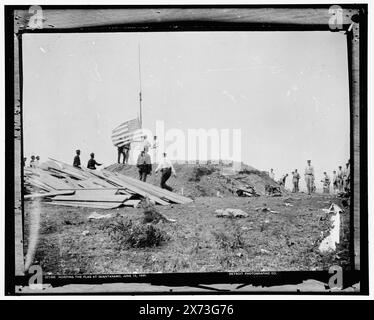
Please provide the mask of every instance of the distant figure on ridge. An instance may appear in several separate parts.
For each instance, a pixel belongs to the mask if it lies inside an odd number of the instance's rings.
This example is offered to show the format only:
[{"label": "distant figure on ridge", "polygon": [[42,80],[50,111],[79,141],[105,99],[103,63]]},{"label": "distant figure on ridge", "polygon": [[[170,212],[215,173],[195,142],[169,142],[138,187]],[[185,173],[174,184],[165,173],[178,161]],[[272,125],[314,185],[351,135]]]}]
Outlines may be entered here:
[{"label": "distant figure on ridge", "polygon": [[348,179],[350,169],[349,166],[350,164],[348,163],[350,162],[346,163],[346,168],[344,168],[343,173],[343,178],[342,176],[343,184],[342,182],[343,186],[343,191],[347,191]]},{"label": "distant figure on ridge", "polygon": [[130,154],[131,144],[130,142],[128,143],[123,146],[124,156],[124,164],[128,164],[129,156]]},{"label": "distant figure on ridge", "polygon": [[269,176],[273,181],[275,177],[273,169],[271,167],[270,171]]},{"label": "distant figure on ridge", "polygon": [[125,162],[126,157],[126,153],[124,147],[125,146],[118,146],[117,149],[118,155],[118,159],[117,161],[119,165],[121,163],[120,158],[121,160],[121,154],[123,158],[123,165]]},{"label": "distant figure on ridge", "polygon": [[99,166],[103,165],[99,163],[94,159],[94,153],[91,153],[90,156],[91,157],[89,161],[88,160],[87,168],[92,170],[96,170],[96,165]]},{"label": "distant figure on ridge", "polygon": [[162,174],[161,179],[161,188],[166,189],[170,191],[174,191],[171,187],[166,184],[167,181],[170,177],[172,173],[175,177],[176,175],[174,168],[171,162],[167,157],[167,153],[163,153],[163,156],[158,166],[155,171],[156,175],[160,169]]},{"label": "distant figure on ridge", "polygon": [[148,152],[150,147],[151,147],[151,143],[148,141],[147,136],[148,135],[144,135],[142,136],[141,147],[142,152],[143,150],[147,152]]},{"label": "distant figure on ridge", "polygon": [[73,161],[73,166],[77,168],[81,168],[80,154],[80,150],[76,150],[76,154]]},{"label": "distant figure on ridge", "polygon": [[295,171],[294,170],[292,180],[293,184],[293,188],[292,192],[297,193],[295,192],[299,192],[299,185],[300,175],[297,170],[296,168]]},{"label": "distant figure on ridge", "polygon": [[157,163],[158,159],[157,148],[158,150],[157,136],[155,136],[153,137],[153,141],[152,150],[153,148],[152,161],[153,163]]},{"label": "distant figure on ridge", "polygon": [[285,187],[287,176],[288,178],[288,173],[284,175],[281,179],[279,183]]},{"label": "distant figure on ridge", "polygon": [[327,194],[331,193],[330,192],[330,177],[326,174],[328,173],[324,172],[324,177],[322,181],[320,182],[323,182],[323,192]]},{"label": "distant figure on ridge", "polygon": [[343,190],[343,175],[342,166],[337,167],[339,168],[337,174],[338,188],[339,192],[342,192]]},{"label": "distant figure on ridge", "polygon": [[314,169],[312,165],[311,164],[311,160],[307,160],[307,166],[305,169],[304,175],[307,188],[308,195],[311,195],[312,191],[313,193],[314,183]]},{"label": "distant figure on ridge", "polygon": [[338,177],[336,172],[334,169],[333,174],[333,179],[332,177],[333,186],[333,192],[335,195],[338,191]]},{"label": "distant figure on ridge", "polygon": [[35,156],[33,155],[32,154],[29,165],[31,168],[35,168]]},{"label": "distant figure on ridge", "polygon": [[40,156],[37,155],[35,159],[35,167],[39,167],[40,163]]}]

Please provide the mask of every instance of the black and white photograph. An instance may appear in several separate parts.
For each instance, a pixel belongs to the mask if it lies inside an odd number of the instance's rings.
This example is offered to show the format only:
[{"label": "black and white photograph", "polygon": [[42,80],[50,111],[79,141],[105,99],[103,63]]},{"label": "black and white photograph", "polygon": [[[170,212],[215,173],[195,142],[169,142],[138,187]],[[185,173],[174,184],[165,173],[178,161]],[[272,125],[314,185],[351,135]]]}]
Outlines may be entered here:
[{"label": "black and white photograph", "polygon": [[[312,277],[284,286],[281,291],[331,292],[331,274],[338,275],[333,284],[352,293],[360,293],[364,275],[359,272],[367,260],[361,253],[361,228],[367,218],[365,172],[361,156],[365,131],[361,117],[365,117],[365,97],[360,95],[364,85],[363,54],[358,51],[367,16],[364,5],[326,6],[317,8],[199,7],[162,7],[58,8],[38,6],[9,8],[15,31],[13,56],[14,106],[14,193],[14,270],[16,276],[40,274],[44,286],[56,276],[79,285],[79,279],[94,279],[119,275],[125,280],[120,290],[136,292],[141,285],[126,288],[126,283],[141,282],[141,278],[178,275],[187,281],[196,274],[217,279],[215,283],[240,292],[261,290],[250,281],[219,281],[219,275],[240,276],[312,273],[325,272],[325,282]],[[20,293],[37,293],[30,283],[19,287]],[[346,285],[345,274],[352,273],[357,281]]]}]

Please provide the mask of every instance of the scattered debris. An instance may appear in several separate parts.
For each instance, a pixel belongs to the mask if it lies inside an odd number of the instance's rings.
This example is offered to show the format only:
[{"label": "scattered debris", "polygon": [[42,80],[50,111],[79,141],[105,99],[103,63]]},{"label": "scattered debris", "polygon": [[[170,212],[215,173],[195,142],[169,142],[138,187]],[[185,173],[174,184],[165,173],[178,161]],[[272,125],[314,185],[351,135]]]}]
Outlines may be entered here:
[{"label": "scattered debris", "polygon": [[112,216],[112,214],[99,214],[95,212],[94,212],[87,217],[88,220],[95,219],[95,220],[98,219],[104,219],[111,218]]},{"label": "scattered debris", "polygon": [[87,235],[90,233],[89,230],[86,230],[82,232],[82,235],[86,236]]},{"label": "scattered debris", "polygon": [[285,206],[292,207],[293,207],[293,205],[289,203],[285,203]]},{"label": "scattered debris", "polygon": [[42,198],[49,197],[53,197],[59,195],[72,195],[76,192],[73,190],[69,190],[71,191],[61,191],[42,193],[37,193],[26,195],[24,197],[25,200],[29,199]]},{"label": "scattered debris", "polygon": [[246,186],[236,187],[236,194],[241,197],[246,197],[244,196],[251,197],[256,197],[260,196],[255,190],[253,186],[248,185],[244,185]]},{"label": "scattered debris", "polygon": [[265,194],[269,196],[275,197],[280,196],[282,196],[281,188],[277,186],[267,185],[265,187]]},{"label": "scattered debris", "polygon": [[298,197],[288,197],[286,198],[282,201],[287,202],[292,202],[296,200],[302,200],[302,198]]},{"label": "scattered debris", "polygon": [[266,206],[266,205],[265,203],[263,207],[259,207],[255,209],[256,211],[267,212],[275,214],[279,214],[279,212],[277,211],[272,210]]},{"label": "scattered debris", "polygon": [[173,203],[186,204],[193,200],[188,198],[161,188],[124,175],[106,170],[92,170],[84,168],[77,168],[57,160],[50,158],[50,161],[41,164],[39,168],[24,168],[26,191],[44,191],[44,193],[33,194],[25,197],[29,198],[40,197],[44,197],[53,198],[51,204],[57,205],[94,208],[111,209],[124,205],[136,207],[142,198],[147,197],[157,204],[166,205]]},{"label": "scattered debris", "polygon": [[239,218],[248,217],[249,215],[245,212],[239,209],[236,209],[228,208],[226,209],[217,209],[215,212],[217,217],[222,217]]}]

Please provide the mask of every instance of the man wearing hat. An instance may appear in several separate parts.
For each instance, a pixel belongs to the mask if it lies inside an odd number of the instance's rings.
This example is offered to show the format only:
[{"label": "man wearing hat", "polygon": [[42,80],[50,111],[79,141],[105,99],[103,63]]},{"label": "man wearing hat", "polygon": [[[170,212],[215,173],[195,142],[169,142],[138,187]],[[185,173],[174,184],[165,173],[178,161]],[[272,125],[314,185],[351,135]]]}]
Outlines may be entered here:
[{"label": "man wearing hat", "polygon": [[309,195],[311,195],[313,187],[314,175],[314,169],[312,165],[311,164],[311,160],[307,160],[307,166],[305,169],[304,175],[307,188],[308,194]]},{"label": "man wearing hat", "polygon": [[94,158],[94,153],[91,153],[90,156],[92,158],[88,161],[87,168],[92,170],[96,170],[96,165],[101,166],[102,164],[96,162],[96,160]]},{"label": "man wearing hat", "polygon": [[77,168],[81,168],[80,154],[80,150],[76,150],[76,156],[74,158],[73,162],[73,166]]}]

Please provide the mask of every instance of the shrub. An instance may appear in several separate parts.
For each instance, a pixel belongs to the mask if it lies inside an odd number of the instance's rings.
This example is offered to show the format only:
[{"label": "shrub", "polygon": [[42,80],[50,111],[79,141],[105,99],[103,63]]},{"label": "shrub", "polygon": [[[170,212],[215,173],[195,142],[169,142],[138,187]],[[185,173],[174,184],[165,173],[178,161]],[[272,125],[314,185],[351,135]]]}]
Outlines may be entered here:
[{"label": "shrub", "polygon": [[216,170],[213,168],[201,166],[197,167],[194,167],[193,170],[192,175],[189,179],[189,181],[199,182],[200,181],[202,176],[211,174]]},{"label": "shrub", "polygon": [[235,233],[233,236],[227,234],[223,232],[219,231],[220,232],[212,232],[214,236],[216,241],[219,245],[222,248],[226,250],[229,249],[235,250],[237,249],[244,248],[245,244],[244,240],[240,232]]},{"label": "shrub", "polygon": [[170,239],[169,235],[158,227],[154,225],[150,224],[145,224],[135,223],[131,220],[127,220],[122,218],[114,221],[106,225],[105,228],[111,237],[114,242],[116,242],[119,248],[127,247],[138,248],[153,247],[160,246],[164,242]]}]

